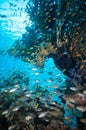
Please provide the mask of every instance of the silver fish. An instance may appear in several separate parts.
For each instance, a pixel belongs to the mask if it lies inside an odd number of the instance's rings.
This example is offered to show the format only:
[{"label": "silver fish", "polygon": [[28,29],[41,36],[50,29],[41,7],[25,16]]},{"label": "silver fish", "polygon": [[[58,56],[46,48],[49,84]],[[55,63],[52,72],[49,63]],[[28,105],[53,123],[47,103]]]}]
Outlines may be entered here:
[{"label": "silver fish", "polygon": [[48,111],[46,112],[44,112],[40,113],[38,117],[41,118],[47,115]]}]

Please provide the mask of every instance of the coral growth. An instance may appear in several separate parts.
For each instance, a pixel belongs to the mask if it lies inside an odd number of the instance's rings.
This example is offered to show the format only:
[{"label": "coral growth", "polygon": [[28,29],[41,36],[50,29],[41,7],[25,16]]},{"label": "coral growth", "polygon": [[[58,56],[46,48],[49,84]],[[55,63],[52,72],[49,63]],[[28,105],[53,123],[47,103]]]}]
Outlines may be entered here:
[{"label": "coral growth", "polygon": [[[26,125],[30,128],[28,129],[50,130],[48,129],[54,130],[52,129],[61,130],[69,130],[67,129],[76,130],[85,130],[86,126],[86,24],[85,26],[86,20],[86,4],[85,0],[76,0],[78,1],[68,0],[58,0],[58,2],[54,0],[43,0],[45,1],[37,0],[32,0],[31,2],[29,1],[27,5],[26,10],[27,14],[30,15],[32,22],[33,23],[31,27],[27,27],[27,29],[25,35],[23,35],[22,39],[17,42],[12,48],[8,50],[9,54],[18,57],[27,62],[30,62],[38,66],[43,67],[45,60],[49,57],[53,58],[56,66],[60,68],[63,72],[65,75],[69,76],[69,80],[71,83],[71,85],[68,84],[68,85],[65,89],[61,90],[56,89],[61,93],[62,104],[65,106],[65,110],[63,108],[63,107],[59,109],[57,105],[52,103],[48,100],[47,99],[45,104],[43,101],[40,97],[44,96],[44,91],[35,91],[35,96],[34,100],[32,95],[28,98],[29,99],[25,98],[25,92],[23,97],[19,97],[18,102],[20,107],[18,111],[12,113],[12,110],[11,111],[12,114],[11,117],[8,115],[13,123],[12,125],[17,125],[14,127],[18,127],[21,128],[21,123],[23,128],[23,130]],[[71,128],[71,124],[73,124],[73,121],[71,121],[71,117],[76,117],[78,124],[75,128]],[[22,106],[20,100],[22,98],[25,102],[25,107]],[[64,111],[69,111],[68,110],[70,111],[70,115],[66,116],[65,117]],[[27,125],[27,121],[23,122],[25,118],[29,120]],[[48,110],[48,114],[46,114],[44,109]],[[38,117],[43,116],[43,119]],[[30,105],[34,106],[33,108],[28,106],[32,106]],[[19,115],[17,116],[13,116],[17,114]],[[22,114],[22,119],[21,116],[21,112]],[[36,114],[37,111],[37,115],[33,115]],[[8,117],[8,121],[10,121],[9,119]],[[70,125],[66,125],[66,123],[68,124]],[[24,113],[21,111],[26,112]],[[24,114],[29,113],[26,115]],[[56,128],[53,127],[56,126]],[[32,29],[30,28],[33,27]],[[54,107],[52,106],[55,105]],[[2,108],[1,111],[2,113]],[[14,118],[16,117],[17,119]]]}]

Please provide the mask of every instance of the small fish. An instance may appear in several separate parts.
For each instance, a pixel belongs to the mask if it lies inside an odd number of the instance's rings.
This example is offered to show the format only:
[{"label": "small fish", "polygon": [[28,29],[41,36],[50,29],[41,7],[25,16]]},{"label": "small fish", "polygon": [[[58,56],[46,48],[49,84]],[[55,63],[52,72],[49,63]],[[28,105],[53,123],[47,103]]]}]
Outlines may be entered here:
[{"label": "small fish", "polygon": [[52,80],[50,79],[46,82],[51,83],[52,83]]},{"label": "small fish", "polygon": [[70,109],[75,107],[74,104],[67,102],[66,101],[66,105],[67,109]]},{"label": "small fish", "polygon": [[52,3],[48,4],[51,6],[54,4]]},{"label": "small fish", "polygon": [[56,18],[51,19],[54,20],[56,20]]},{"label": "small fish", "polygon": [[77,35],[80,33],[78,32],[74,33]]},{"label": "small fish", "polygon": [[47,73],[50,75],[53,75],[53,72],[52,71]]},{"label": "small fish", "polygon": [[74,87],[70,87],[70,90],[74,91],[78,91],[78,88]]},{"label": "small fish", "polygon": [[70,122],[71,118],[70,116],[66,116],[64,117],[66,121]]},{"label": "small fish", "polygon": [[44,11],[46,11],[46,8],[44,8]]},{"label": "small fish", "polygon": [[37,14],[40,14],[39,10]]},{"label": "small fish", "polygon": [[29,120],[28,121],[32,119],[32,116],[27,116],[26,115],[25,120]]},{"label": "small fish", "polygon": [[74,103],[76,103],[75,99],[71,99],[70,97],[69,102]]},{"label": "small fish", "polygon": [[81,65],[80,68],[81,71],[84,67],[84,65]]},{"label": "small fish", "polygon": [[27,52],[27,54],[30,54],[30,52]]},{"label": "small fish", "polygon": [[30,47],[30,50],[33,50],[34,48],[35,47]]},{"label": "small fish", "polygon": [[86,94],[86,90],[84,90],[83,93]]},{"label": "small fish", "polygon": [[84,94],[80,93],[76,94],[80,97],[84,97]]},{"label": "small fish", "polygon": [[81,120],[80,118],[80,122],[85,123],[86,125],[86,118],[82,118]]},{"label": "small fish", "polygon": [[44,22],[48,21],[46,20],[45,18]]},{"label": "small fish", "polygon": [[39,83],[40,81],[39,80],[35,80],[35,83]]},{"label": "small fish", "polygon": [[0,14],[1,19],[2,18],[6,18],[8,16]]},{"label": "small fish", "polygon": [[28,97],[31,97],[31,94],[27,94],[24,96]]},{"label": "small fish", "polygon": [[18,106],[12,109],[13,112],[14,110],[14,112],[19,110],[21,108]]},{"label": "small fish", "polygon": [[47,6],[49,4],[47,3],[44,5]]},{"label": "small fish", "polygon": [[9,92],[12,93],[16,91],[17,89],[18,88],[13,88],[12,90],[11,88]]},{"label": "small fish", "polygon": [[15,128],[16,126],[17,125],[12,125],[8,127],[8,130],[11,130]]},{"label": "small fish", "polygon": [[12,7],[16,7],[17,5],[13,3],[9,3],[11,8],[12,5]]},{"label": "small fish", "polygon": [[76,56],[79,57],[82,55],[78,53],[77,52]]},{"label": "small fish", "polygon": [[34,75],[39,75],[39,72],[35,72]]},{"label": "small fish", "polygon": [[66,90],[67,88],[66,87],[62,87],[62,88],[59,89],[61,90]]},{"label": "small fish", "polygon": [[79,106],[77,107],[76,108],[76,109],[82,112],[86,112],[86,107],[84,106]]},{"label": "small fish", "polygon": [[63,72],[67,71],[66,70],[65,67],[62,71]]},{"label": "small fish", "polygon": [[57,77],[61,75],[60,74],[56,74]]},{"label": "small fish", "polygon": [[51,17],[50,14],[47,19]]},{"label": "small fish", "polygon": [[26,97],[21,97],[19,100],[20,101],[25,102],[29,99]]},{"label": "small fish", "polygon": [[7,113],[10,111],[6,110],[2,112],[2,116],[3,115],[9,114]]},{"label": "small fish", "polygon": [[18,84],[15,85],[16,88],[20,88],[20,85]]},{"label": "small fish", "polygon": [[83,60],[83,63],[86,63],[86,60]]},{"label": "small fish", "polygon": [[51,20],[47,21],[50,22],[51,22]]},{"label": "small fish", "polygon": [[41,118],[46,116],[48,112],[44,112],[40,113],[38,117]]},{"label": "small fish", "polygon": [[70,50],[74,49],[72,48],[74,47],[70,46]]},{"label": "small fish", "polygon": [[54,9],[52,8],[48,11],[52,11]]},{"label": "small fish", "polygon": [[36,71],[38,69],[36,68],[32,68],[33,71]]},{"label": "small fish", "polygon": [[74,17],[76,14],[77,13],[73,13],[72,16]]},{"label": "small fish", "polygon": [[50,12],[46,12],[46,15],[50,14],[48,13]]},{"label": "small fish", "polygon": [[49,27],[50,26],[46,26],[45,29],[48,29]]},{"label": "small fish", "polygon": [[60,15],[61,13],[62,12],[58,12],[57,15]]},{"label": "small fish", "polygon": [[83,90],[83,87],[71,87],[70,90],[75,91]]}]

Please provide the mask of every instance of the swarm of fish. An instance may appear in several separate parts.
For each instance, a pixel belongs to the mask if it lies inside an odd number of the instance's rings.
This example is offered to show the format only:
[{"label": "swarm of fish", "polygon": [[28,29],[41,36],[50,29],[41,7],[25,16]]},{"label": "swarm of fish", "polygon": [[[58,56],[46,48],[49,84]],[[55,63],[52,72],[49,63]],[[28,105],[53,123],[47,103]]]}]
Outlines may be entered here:
[{"label": "swarm of fish", "polygon": [[[66,122],[70,122],[71,121],[71,117],[69,116],[64,116],[65,112],[66,111],[69,109],[73,111],[75,111],[75,109],[79,112],[77,113],[73,113],[74,116],[79,117],[80,115],[80,113],[82,113],[86,112],[86,94],[84,89],[82,92],[83,93],[77,92],[77,95],[74,90],[72,90],[70,91],[71,95],[70,97],[67,93],[65,93],[66,90],[64,89],[64,95],[59,96],[62,100],[61,104],[59,104],[56,102],[52,100],[53,99],[48,97],[52,97],[52,94],[47,91],[43,90],[43,88],[39,89],[31,90],[29,91],[19,87],[19,85],[15,85],[15,88],[5,89],[4,90],[0,92],[0,117],[5,117],[6,119],[9,123],[8,130],[14,130],[22,128],[22,129],[26,128],[30,129],[40,128],[41,124],[44,128],[49,129],[55,122],[56,128],[58,130],[62,124],[63,128],[63,129],[60,130],[68,130],[66,129],[70,127],[64,123],[64,119]],[[79,121],[84,124],[85,124],[85,119],[86,117],[82,118],[84,117],[82,116]],[[66,110],[64,108],[65,104],[66,106]],[[57,92],[57,96],[59,95]],[[74,91],[74,93],[71,92]],[[53,130],[55,127],[54,125],[54,127]],[[60,91],[59,93],[61,93]],[[72,128],[70,129],[72,130]]]},{"label": "swarm of fish", "polygon": [[[59,114],[61,119],[63,116],[63,109],[61,107],[57,107],[60,106],[56,104],[52,105],[53,103],[52,101],[49,101],[49,103],[51,102],[51,108],[48,103],[48,100],[41,101],[41,97],[35,96],[34,96],[36,92],[35,93],[21,90],[20,90],[20,88],[13,88],[6,91],[0,92],[0,110],[0,117],[5,117],[6,119],[9,123],[8,130],[20,129],[22,127],[23,130],[26,127],[30,128],[32,123],[34,127],[39,127],[36,125],[42,125],[42,119],[45,125],[46,124],[48,125],[51,121],[52,116],[54,120],[54,117],[58,119],[58,116]],[[36,117],[39,121],[37,123]],[[44,94],[43,95],[44,97]]]},{"label": "swarm of fish", "polygon": [[[27,5],[26,9],[32,20],[34,25],[33,29],[28,28],[26,33],[23,37],[21,41],[15,41],[17,42],[8,52],[17,57],[22,57],[23,60],[34,64],[34,62],[41,67],[43,67],[43,64],[47,57],[52,57],[57,65],[59,65],[62,69],[64,73],[66,70],[70,70],[70,76],[72,79],[73,84],[68,86],[64,88],[58,88],[57,85],[51,86],[47,86],[46,89],[40,86],[34,86],[33,92],[18,85],[16,86],[14,84],[22,84],[16,80],[15,75],[12,79],[16,81],[11,85],[9,86],[15,86],[14,88],[3,89],[0,93],[0,123],[1,123],[2,118],[6,119],[7,122],[9,122],[8,126],[8,130],[16,129],[15,130],[21,129],[25,130],[29,129],[33,130],[37,129],[37,130],[41,129],[54,130],[54,129],[59,130],[68,130],[68,129],[72,130],[76,129],[80,130],[79,127],[83,126],[84,130],[86,127],[86,69],[86,48],[85,44],[86,38],[85,34],[86,25],[85,27],[86,17],[85,10],[86,2],[80,0],[75,2],[71,0],[70,1],[62,1],[58,0],[58,2],[54,0],[43,0],[45,1],[37,0],[31,0]],[[78,120],[78,128],[71,128],[69,125],[71,125],[71,119],[74,115]],[[35,77],[39,75],[35,68],[33,68],[34,73]],[[69,109],[72,115],[65,116],[65,114]],[[47,80],[48,83],[52,83],[53,79],[51,78]],[[74,59],[75,66],[73,66],[71,59]],[[59,74],[57,74],[57,79],[59,79]],[[40,81],[36,80],[37,85]],[[10,4],[10,6],[16,6],[11,4]],[[20,75],[20,82],[22,78]],[[5,87],[8,83],[7,81]],[[57,99],[60,100],[61,101],[57,101]],[[27,83],[27,80],[24,81]],[[0,124],[1,128],[2,124]],[[4,17],[6,16],[1,16]]]}]

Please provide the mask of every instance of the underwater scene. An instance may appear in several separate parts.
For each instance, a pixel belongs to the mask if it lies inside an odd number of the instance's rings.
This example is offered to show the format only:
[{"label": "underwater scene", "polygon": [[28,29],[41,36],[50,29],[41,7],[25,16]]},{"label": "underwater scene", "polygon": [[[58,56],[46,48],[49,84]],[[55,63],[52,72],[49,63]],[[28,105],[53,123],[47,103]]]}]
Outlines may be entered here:
[{"label": "underwater scene", "polygon": [[0,0],[0,130],[86,130],[86,0]]}]

